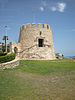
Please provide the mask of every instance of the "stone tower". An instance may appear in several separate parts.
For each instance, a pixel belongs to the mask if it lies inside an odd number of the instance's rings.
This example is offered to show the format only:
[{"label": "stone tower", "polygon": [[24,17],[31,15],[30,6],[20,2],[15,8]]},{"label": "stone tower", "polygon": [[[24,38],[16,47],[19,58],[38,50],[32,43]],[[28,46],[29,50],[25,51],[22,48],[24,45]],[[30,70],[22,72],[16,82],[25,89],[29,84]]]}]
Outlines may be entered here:
[{"label": "stone tower", "polygon": [[52,35],[52,31],[50,26],[46,24],[39,24],[33,23],[31,24],[27,24],[20,27],[20,33],[18,43],[12,42],[10,44],[10,48],[11,52],[14,52],[14,49],[16,49],[16,54],[19,59],[27,59],[42,60],[52,60],[56,59],[53,45]]}]

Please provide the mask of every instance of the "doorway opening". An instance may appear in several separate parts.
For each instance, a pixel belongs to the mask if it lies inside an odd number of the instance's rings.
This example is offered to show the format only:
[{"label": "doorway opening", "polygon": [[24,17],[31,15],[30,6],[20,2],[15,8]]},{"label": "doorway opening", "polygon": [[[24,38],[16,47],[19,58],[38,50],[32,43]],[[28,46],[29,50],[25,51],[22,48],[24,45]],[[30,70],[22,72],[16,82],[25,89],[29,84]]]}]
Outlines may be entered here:
[{"label": "doorway opening", "polygon": [[42,39],[38,39],[38,45],[39,47],[43,47],[43,44],[44,40]]}]

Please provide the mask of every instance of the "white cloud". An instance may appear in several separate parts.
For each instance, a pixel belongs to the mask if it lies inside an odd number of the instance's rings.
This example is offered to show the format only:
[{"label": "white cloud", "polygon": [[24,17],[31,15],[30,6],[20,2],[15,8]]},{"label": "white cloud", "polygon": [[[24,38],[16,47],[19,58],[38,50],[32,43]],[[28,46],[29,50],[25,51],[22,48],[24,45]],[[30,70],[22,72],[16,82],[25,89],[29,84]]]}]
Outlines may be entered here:
[{"label": "white cloud", "polygon": [[64,2],[60,3],[61,2],[58,3],[54,6],[53,5],[50,9],[52,10],[50,11],[55,11],[64,12],[64,11],[66,7],[66,3],[62,3]]},{"label": "white cloud", "polygon": [[40,9],[42,12],[46,9],[44,8],[47,8],[47,4],[46,0],[41,0],[41,5]]},{"label": "white cloud", "polygon": [[41,0],[42,7],[41,5],[40,9],[41,11],[45,11],[43,10],[48,9],[54,12],[57,11],[63,13],[64,12],[66,7],[66,3],[64,2],[58,2],[50,4],[47,4],[49,3],[45,0]]},{"label": "white cloud", "polygon": [[40,10],[43,11],[44,11],[44,7],[40,7]]},{"label": "white cloud", "polygon": [[56,11],[57,10],[56,7],[52,6],[54,7],[51,7],[52,12],[53,11]]},{"label": "white cloud", "polygon": [[66,7],[66,3],[57,3],[57,7],[59,12],[64,12],[64,11]]}]

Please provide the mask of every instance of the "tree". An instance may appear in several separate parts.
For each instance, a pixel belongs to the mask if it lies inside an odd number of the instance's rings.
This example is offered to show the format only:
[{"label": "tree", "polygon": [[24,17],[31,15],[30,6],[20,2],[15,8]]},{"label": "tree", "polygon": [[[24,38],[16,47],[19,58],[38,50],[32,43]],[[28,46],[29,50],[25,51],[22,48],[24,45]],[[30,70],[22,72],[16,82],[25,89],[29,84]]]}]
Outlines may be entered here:
[{"label": "tree", "polygon": [[3,39],[5,42],[5,52],[7,52],[7,44],[8,36],[4,36]]}]

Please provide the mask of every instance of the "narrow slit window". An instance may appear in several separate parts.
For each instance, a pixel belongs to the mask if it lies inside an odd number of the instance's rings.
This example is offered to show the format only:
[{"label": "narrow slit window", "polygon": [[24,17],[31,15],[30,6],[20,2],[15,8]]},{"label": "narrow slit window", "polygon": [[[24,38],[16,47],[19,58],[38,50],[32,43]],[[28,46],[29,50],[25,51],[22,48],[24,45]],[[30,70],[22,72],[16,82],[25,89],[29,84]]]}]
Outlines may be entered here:
[{"label": "narrow slit window", "polygon": [[38,39],[38,45],[39,47],[43,47],[43,41],[45,40],[41,39]]},{"label": "narrow slit window", "polygon": [[40,32],[40,36],[42,34],[41,30]]}]

